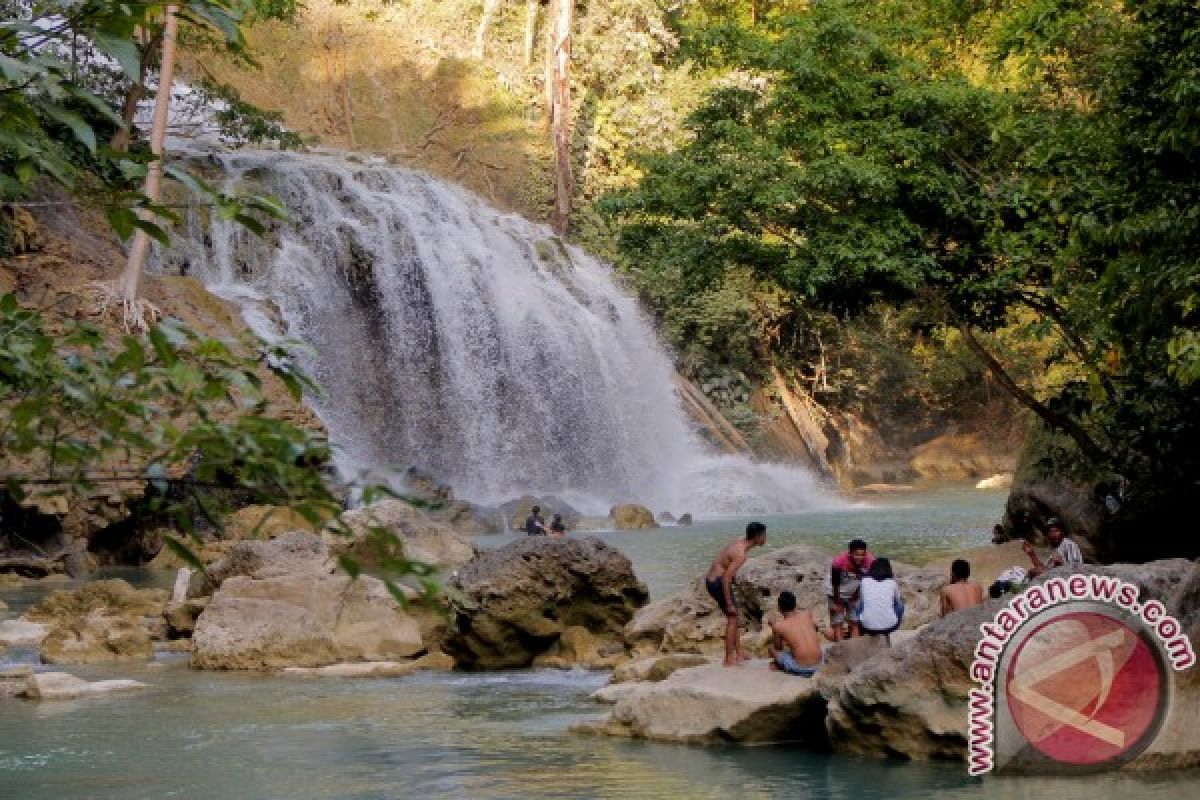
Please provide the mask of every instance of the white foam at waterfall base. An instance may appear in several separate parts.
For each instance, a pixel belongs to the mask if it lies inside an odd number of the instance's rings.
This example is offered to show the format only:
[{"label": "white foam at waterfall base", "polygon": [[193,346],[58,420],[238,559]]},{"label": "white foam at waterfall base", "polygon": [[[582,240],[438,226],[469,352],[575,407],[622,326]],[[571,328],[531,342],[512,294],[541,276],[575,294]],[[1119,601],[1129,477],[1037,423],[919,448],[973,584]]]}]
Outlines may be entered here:
[{"label": "white foam at waterfall base", "polygon": [[709,454],[689,426],[673,387],[671,362],[634,300],[619,288],[610,267],[563,243],[547,228],[496,210],[471,193],[418,172],[332,155],[241,151],[193,155],[194,163],[218,172],[227,189],[275,195],[291,215],[262,238],[196,207],[168,250],[158,253],[163,269],[197,275],[215,292],[240,303],[249,323],[260,333],[298,337],[313,350],[304,362],[326,393],[311,400],[329,430],[343,469],[383,474],[413,465],[456,488],[458,495],[481,503],[502,502],[524,493],[567,496],[588,513],[605,513],[611,503],[638,502],[657,510],[703,514],[799,511],[838,503],[836,497],[803,469]]}]

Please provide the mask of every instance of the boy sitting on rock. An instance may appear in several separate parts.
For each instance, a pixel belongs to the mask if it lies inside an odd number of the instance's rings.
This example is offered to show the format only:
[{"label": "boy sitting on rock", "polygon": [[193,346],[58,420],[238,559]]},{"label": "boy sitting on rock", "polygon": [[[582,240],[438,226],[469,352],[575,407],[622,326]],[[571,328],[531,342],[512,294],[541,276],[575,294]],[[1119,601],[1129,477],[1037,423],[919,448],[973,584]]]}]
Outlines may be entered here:
[{"label": "boy sitting on rock", "polygon": [[822,661],[821,645],[817,626],[810,610],[797,610],[796,598],[791,591],[782,591],[778,598],[778,607],[781,616],[768,621],[774,635],[768,649],[772,659],[769,668],[804,677],[812,677],[821,665]]}]

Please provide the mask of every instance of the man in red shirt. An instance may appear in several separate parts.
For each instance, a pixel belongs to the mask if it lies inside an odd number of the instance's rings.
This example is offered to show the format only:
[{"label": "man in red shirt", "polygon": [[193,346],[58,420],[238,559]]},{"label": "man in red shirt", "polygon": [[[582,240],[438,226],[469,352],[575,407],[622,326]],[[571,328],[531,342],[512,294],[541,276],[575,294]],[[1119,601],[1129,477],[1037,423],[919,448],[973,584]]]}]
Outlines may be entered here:
[{"label": "man in red shirt", "polygon": [[860,632],[856,607],[858,603],[861,579],[866,576],[875,558],[867,549],[866,543],[860,539],[854,539],[847,545],[847,551],[836,556],[832,561],[829,579],[826,584],[826,589],[831,627],[830,637],[834,642],[843,639],[844,629],[848,626],[850,637],[857,637]]}]

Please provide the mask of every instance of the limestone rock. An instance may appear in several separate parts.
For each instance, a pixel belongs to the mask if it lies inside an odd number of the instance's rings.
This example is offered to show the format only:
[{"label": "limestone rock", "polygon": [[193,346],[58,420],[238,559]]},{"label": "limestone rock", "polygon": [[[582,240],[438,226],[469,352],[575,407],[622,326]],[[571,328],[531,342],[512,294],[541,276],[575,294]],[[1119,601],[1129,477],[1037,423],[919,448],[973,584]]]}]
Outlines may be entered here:
[{"label": "limestone rock", "polygon": [[684,513],[677,520],[676,524],[682,526],[689,526],[693,524],[693,518],[691,513]]},{"label": "limestone rock", "polygon": [[286,667],[281,672],[286,675],[317,677],[397,677],[411,674],[419,669],[416,659],[409,661],[375,661],[340,663],[317,667]]},{"label": "limestone rock", "polygon": [[662,511],[657,516],[657,522],[664,524],[673,524],[677,521],[675,517],[670,511]]},{"label": "limestone rock", "polygon": [[76,590],[61,590],[55,591],[28,611],[25,616],[30,621],[52,623],[85,615],[94,610],[100,609],[114,615],[133,616],[160,616],[167,601],[167,593],[159,589],[136,589],[124,580],[111,579],[91,582]]},{"label": "limestone rock", "polygon": [[[32,675],[32,668],[27,665],[5,667],[7,668],[0,669],[0,699],[17,696],[23,693],[27,685],[29,676]],[[0,645],[0,656],[3,652],[3,647]]]},{"label": "limestone rock", "polygon": [[88,664],[151,659],[153,655],[153,642],[150,634],[140,621],[129,616],[106,613],[103,609],[96,609],[85,615],[61,619],[42,642],[41,660],[49,664]]},{"label": "limestone rock", "polygon": [[223,528],[223,538],[235,540],[256,539],[273,539],[283,534],[295,531],[316,533],[316,527],[293,509],[283,506],[261,505],[249,505],[236,510],[226,518]]},{"label": "limestone rock", "polygon": [[1016,466],[1015,456],[1010,452],[1000,452],[981,435],[974,433],[949,433],[941,435],[917,448],[910,462],[911,468],[923,479],[937,481],[977,480],[990,475],[1013,472]]},{"label": "limestone rock", "polygon": [[24,618],[0,621],[0,646],[39,646],[49,632],[49,628],[43,624],[32,622]]},{"label": "limestone rock", "polygon": [[529,667],[536,656],[549,651],[570,627],[585,628],[596,640],[599,653],[623,639],[623,627],[647,598],[647,588],[636,578],[629,560],[619,551],[594,538],[569,538],[525,537],[498,549],[483,552],[461,569],[451,587],[459,592],[452,604],[456,619],[443,646],[460,666],[470,669]]},{"label": "limestone rock", "polygon": [[135,680],[119,679],[90,682],[62,672],[43,672],[31,674],[27,679],[26,685],[21,694],[25,698],[33,700],[61,700],[108,694],[149,688],[147,684]]},{"label": "limestone rock", "polygon": [[644,506],[633,504],[616,505],[610,509],[609,516],[614,528],[618,530],[628,530],[651,529],[659,527],[652,512]]},{"label": "limestone rock", "polygon": [[416,620],[400,608],[381,580],[371,577],[304,573],[257,579],[241,575],[226,579],[198,618],[193,636],[192,666],[210,669],[271,669],[291,666],[314,667],[348,661],[380,661],[405,659],[424,650]]},{"label": "limestone rock", "polygon": [[210,593],[229,579],[236,576],[263,578],[306,575],[321,576],[333,574],[335,562],[327,544],[315,533],[291,532],[267,541],[243,541],[235,543],[224,557],[208,570],[207,575],[200,573],[194,576],[189,595],[194,597]]},{"label": "limestone rock", "polygon": [[625,683],[637,681],[654,682],[664,680],[677,670],[708,664],[711,660],[703,655],[687,653],[667,653],[669,654],[651,656],[626,662],[618,666],[613,673],[610,684]]},{"label": "limestone rock", "polygon": [[982,490],[1003,489],[1011,488],[1013,481],[1013,475],[1010,473],[999,473],[987,478],[980,480],[974,488]]},{"label": "limestone rock", "polygon": [[597,699],[614,705],[608,720],[578,727],[582,731],[665,741],[696,743],[734,742],[743,743],[796,742],[823,749],[825,740],[824,716],[825,702],[812,679],[796,677],[769,670],[764,662],[751,662],[739,668],[726,668],[715,664],[676,670],[663,681],[615,684],[596,692]]},{"label": "limestone rock", "polygon": [[[334,555],[348,555],[367,566],[378,563],[381,555],[389,557],[402,556],[437,567],[455,567],[467,562],[476,555],[476,548],[467,538],[449,526],[435,520],[411,504],[395,498],[387,498],[369,506],[344,513],[340,520],[350,529],[351,535],[346,536],[326,531],[324,538]],[[393,532],[402,543],[402,548],[396,548],[393,543],[373,537],[370,531],[372,527],[385,528]]]},{"label": "limestone rock", "polygon": [[164,618],[167,624],[169,637],[173,639],[190,637],[195,629],[196,622],[208,603],[208,598],[191,598],[182,602],[169,604],[164,613]]},{"label": "limestone rock", "polygon": [[646,654],[674,652],[698,654],[720,652],[725,626],[725,618],[697,580],[687,589],[651,603],[638,610],[626,629],[626,637],[635,652]]},{"label": "limestone rock", "polygon": [[626,658],[626,649],[623,642],[610,639],[598,639],[585,628],[577,625],[565,628],[557,641],[533,659],[532,666],[542,668],[560,668],[583,667],[593,669],[611,668]]}]

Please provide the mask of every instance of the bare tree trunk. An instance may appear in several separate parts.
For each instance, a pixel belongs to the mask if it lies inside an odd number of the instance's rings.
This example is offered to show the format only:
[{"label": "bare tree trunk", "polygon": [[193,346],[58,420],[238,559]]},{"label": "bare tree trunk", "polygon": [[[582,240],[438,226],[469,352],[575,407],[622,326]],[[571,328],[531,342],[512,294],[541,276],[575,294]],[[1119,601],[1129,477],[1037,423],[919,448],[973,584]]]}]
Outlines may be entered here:
[{"label": "bare tree trunk", "polygon": [[[151,203],[156,203],[160,196],[165,135],[170,102],[175,57],[177,26],[177,6],[171,5],[166,8],[161,65],[156,96],[150,142],[152,152],[156,159],[149,164],[144,192]],[[144,327],[145,322],[138,310],[138,297],[140,280],[148,253],[149,241],[147,233],[139,228],[135,232],[126,267],[117,281],[116,290],[117,296],[126,309],[126,324],[135,327]],[[148,211],[139,209],[138,216],[144,220],[151,220],[152,214]]]},{"label": "bare tree trunk", "polygon": [[524,44],[524,63],[526,67],[532,66],[533,52],[535,42],[538,12],[540,4],[538,0],[526,0],[526,14]]},{"label": "bare tree trunk", "polygon": [[555,66],[556,62],[557,24],[559,5],[564,0],[548,0],[548,5],[546,13],[546,46],[544,64],[544,78],[545,104],[547,120],[552,122],[555,92],[554,87]]},{"label": "bare tree trunk", "polygon": [[476,36],[476,57],[482,59],[485,54],[487,34],[501,1],[502,0],[484,0],[483,11],[481,19]]},{"label": "bare tree trunk", "polygon": [[150,35],[144,30],[139,30],[136,36],[139,54],[139,74],[137,80],[129,87],[122,108],[122,125],[110,139],[110,147],[120,152],[127,151],[132,139],[137,108],[149,92],[145,84],[145,76],[152,63],[152,53],[161,43],[161,34]]},{"label": "bare tree trunk", "polygon": [[556,181],[555,186],[555,229],[563,236],[568,229],[573,189],[573,180],[571,164],[571,148],[570,69],[574,0],[558,0],[555,21],[555,35],[552,112],[551,117],[555,150]]}]

